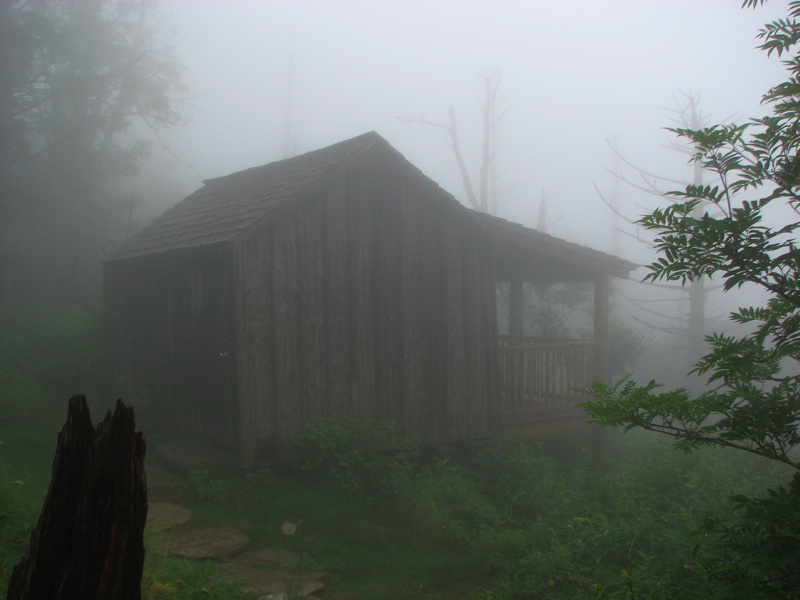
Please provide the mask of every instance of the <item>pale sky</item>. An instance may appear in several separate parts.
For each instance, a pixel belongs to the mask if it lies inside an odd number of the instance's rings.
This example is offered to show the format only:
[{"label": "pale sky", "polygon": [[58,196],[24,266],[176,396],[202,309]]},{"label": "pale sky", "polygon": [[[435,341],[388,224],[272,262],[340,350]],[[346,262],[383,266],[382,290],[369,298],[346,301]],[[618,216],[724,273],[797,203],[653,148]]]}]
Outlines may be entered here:
[{"label": "pale sky", "polygon": [[[446,122],[448,106],[456,107],[465,155],[476,180],[479,164],[483,77],[498,72],[502,80],[497,105],[507,111],[498,128],[497,161],[513,185],[499,216],[534,226],[543,189],[547,195],[553,234],[606,251],[611,249],[611,216],[598,199],[593,184],[612,194],[615,159],[606,142],[610,139],[628,159],[651,171],[677,177],[690,174],[685,157],[664,148],[673,139],[665,130],[680,92],[702,95],[701,109],[710,121],[761,115],[760,96],[783,76],[779,62],[754,49],[756,33],[763,23],[784,16],[786,1],[772,1],[756,10],[742,10],[740,0],[488,1],[262,1],[162,0],[160,6],[179,28],[177,43],[192,95],[190,124],[163,134],[163,140],[180,161],[160,150],[146,173],[154,182],[166,176],[173,184],[163,202],[173,203],[200,186],[202,180],[281,159],[291,63],[294,81],[291,123],[298,153],[313,150],[374,129],[444,189],[463,201],[465,197],[446,131],[402,122],[400,118]],[[622,185],[619,198],[635,217],[648,199]],[[622,257],[637,261],[638,248],[621,248]]]}]

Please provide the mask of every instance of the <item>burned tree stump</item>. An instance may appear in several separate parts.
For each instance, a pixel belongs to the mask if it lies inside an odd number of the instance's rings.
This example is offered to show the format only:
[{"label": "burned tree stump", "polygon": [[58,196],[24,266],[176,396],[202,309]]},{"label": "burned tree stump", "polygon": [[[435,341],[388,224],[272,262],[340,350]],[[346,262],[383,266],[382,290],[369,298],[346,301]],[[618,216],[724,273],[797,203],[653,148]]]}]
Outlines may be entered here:
[{"label": "burned tree stump", "polygon": [[118,399],[113,416],[110,411],[97,428],[93,426],[85,396],[77,395],[70,399],[67,420],[59,435],[49,490],[37,525],[32,534],[29,552],[14,568],[8,587],[7,600],[40,599],[62,600],[87,599],[140,600],[144,552],[143,535],[147,513],[147,497],[144,465],[145,441],[141,432],[136,433],[134,411]]}]

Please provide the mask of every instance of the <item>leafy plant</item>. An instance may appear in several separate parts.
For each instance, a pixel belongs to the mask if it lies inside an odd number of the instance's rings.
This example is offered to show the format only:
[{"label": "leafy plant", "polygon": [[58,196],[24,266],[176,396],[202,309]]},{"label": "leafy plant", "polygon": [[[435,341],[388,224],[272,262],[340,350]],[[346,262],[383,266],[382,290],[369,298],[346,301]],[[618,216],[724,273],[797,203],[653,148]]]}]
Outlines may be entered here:
[{"label": "leafy plant", "polygon": [[[774,21],[760,30],[761,48],[769,55],[785,56],[788,80],[770,89],[762,98],[773,114],[741,124],[722,124],[698,130],[678,128],[673,133],[689,141],[694,149],[693,159],[718,178],[717,185],[693,185],[672,193],[678,202],[643,217],[639,223],[658,234],[655,243],[662,256],[650,266],[645,281],[693,281],[705,276],[721,275],[726,292],[746,285],[757,288],[768,296],[764,305],[740,308],[729,316],[745,333],[708,335],[709,352],[696,364],[694,372],[707,376],[712,389],[693,399],[686,389],[661,392],[654,381],[641,386],[626,380],[612,386],[597,383],[588,390],[600,399],[584,405],[595,423],[658,431],[674,438],[677,446],[690,452],[704,446],[724,446],[770,459],[795,469],[792,485],[772,487],[765,498],[737,497],[738,521],[713,527],[718,556],[706,563],[712,576],[722,582],[717,593],[736,597],[755,594],[764,597],[798,597],[800,571],[785,564],[800,565],[800,428],[800,376],[792,368],[800,357],[800,253],[796,240],[800,202],[800,83],[800,22],[800,2],[789,2],[789,18]],[[712,206],[714,213],[695,214],[698,206]]]},{"label": "leafy plant", "polygon": [[223,505],[227,503],[229,496],[229,488],[223,480],[213,478],[207,470],[197,469],[191,469],[189,480],[195,495],[200,501],[208,501],[217,504]]},{"label": "leafy plant", "polygon": [[377,494],[390,492],[405,483],[411,472],[410,457],[417,452],[414,445],[396,433],[394,424],[390,422],[381,422],[366,424],[327,419],[321,419],[310,424],[305,433],[293,440],[293,462],[303,471],[331,476],[349,493],[366,493],[372,495],[373,500],[377,500]]},{"label": "leafy plant", "polygon": [[222,567],[210,561],[192,561],[161,557],[148,552],[142,584],[142,597],[154,600],[191,600],[199,598],[211,600],[239,600],[256,596],[239,584],[232,582]]}]

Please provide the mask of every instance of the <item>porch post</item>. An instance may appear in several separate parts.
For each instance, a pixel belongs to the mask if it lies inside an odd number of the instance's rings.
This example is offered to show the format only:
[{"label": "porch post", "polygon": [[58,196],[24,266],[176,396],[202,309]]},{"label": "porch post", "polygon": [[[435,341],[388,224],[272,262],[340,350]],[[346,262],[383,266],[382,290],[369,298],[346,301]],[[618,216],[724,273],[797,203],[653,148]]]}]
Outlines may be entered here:
[{"label": "porch post", "polygon": [[523,281],[510,281],[509,308],[509,334],[513,341],[512,343],[518,343],[522,338],[524,331],[524,306]]},{"label": "porch post", "polygon": [[606,275],[601,275],[594,283],[594,296],[593,317],[594,339],[599,345],[595,357],[593,371],[593,380],[608,383],[609,371],[609,332],[610,310],[610,278]]},{"label": "porch post", "polygon": [[[505,362],[505,371],[504,376],[506,409],[515,405],[524,398],[525,393],[523,381],[524,355],[507,355]],[[512,280],[510,284],[509,297],[509,341],[511,345],[521,344],[524,332],[524,283],[519,280]]]},{"label": "porch post", "polygon": [[[602,273],[594,283],[593,322],[594,340],[600,344],[596,347],[592,376],[594,380],[608,383],[609,373],[609,332],[610,310],[610,279],[608,275]],[[590,443],[593,455],[598,463],[602,463],[606,454],[606,433],[604,428],[595,425],[591,431],[591,438]]]}]

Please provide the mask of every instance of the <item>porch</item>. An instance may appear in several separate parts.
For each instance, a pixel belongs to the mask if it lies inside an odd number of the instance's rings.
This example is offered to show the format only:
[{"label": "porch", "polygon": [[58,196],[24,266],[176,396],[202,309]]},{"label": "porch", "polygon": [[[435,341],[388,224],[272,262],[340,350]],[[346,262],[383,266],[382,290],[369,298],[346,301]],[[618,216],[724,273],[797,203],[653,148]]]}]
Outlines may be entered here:
[{"label": "porch", "polygon": [[[498,366],[500,425],[513,433],[526,436],[583,426],[586,420],[583,411],[575,405],[590,399],[579,391],[595,381],[607,381],[609,376],[609,333],[611,277],[627,278],[637,265],[614,256],[488,215],[480,214],[477,218],[491,233],[495,241],[495,284],[504,290],[504,320],[498,323],[499,339]],[[584,339],[557,339],[546,337],[532,325],[530,295],[532,288],[541,285],[582,284],[588,297],[587,318],[582,328]],[[574,329],[566,334],[574,336]]]},{"label": "porch", "polygon": [[557,339],[532,334],[530,311],[535,310],[529,301],[530,290],[533,286],[520,281],[512,281],[506,286],[508,290],[505,330],[498,337],[498,376],[500,391],[500,425],[515,434],[531,436],[584,426],[586,419],[583,412],[577,405],[591,398],[580,391],[595,381],[607,381],[609,366],[609,305],[610,283],[608,277],[601,277],[591,284],[592,294],[588,314],[591,339]]},{"label": "porch", "polygon": [[598,341],[574,340],[545,340],[534,337],[513,338],[509,336],[500,336],[499,361],[499,375],[501,391],[501,424],[505,428],[529,435],[560,430],[577,426],[585,421],[582,410],[575,405],[590,398],[579,391],[597,379],[602,344]]}]

